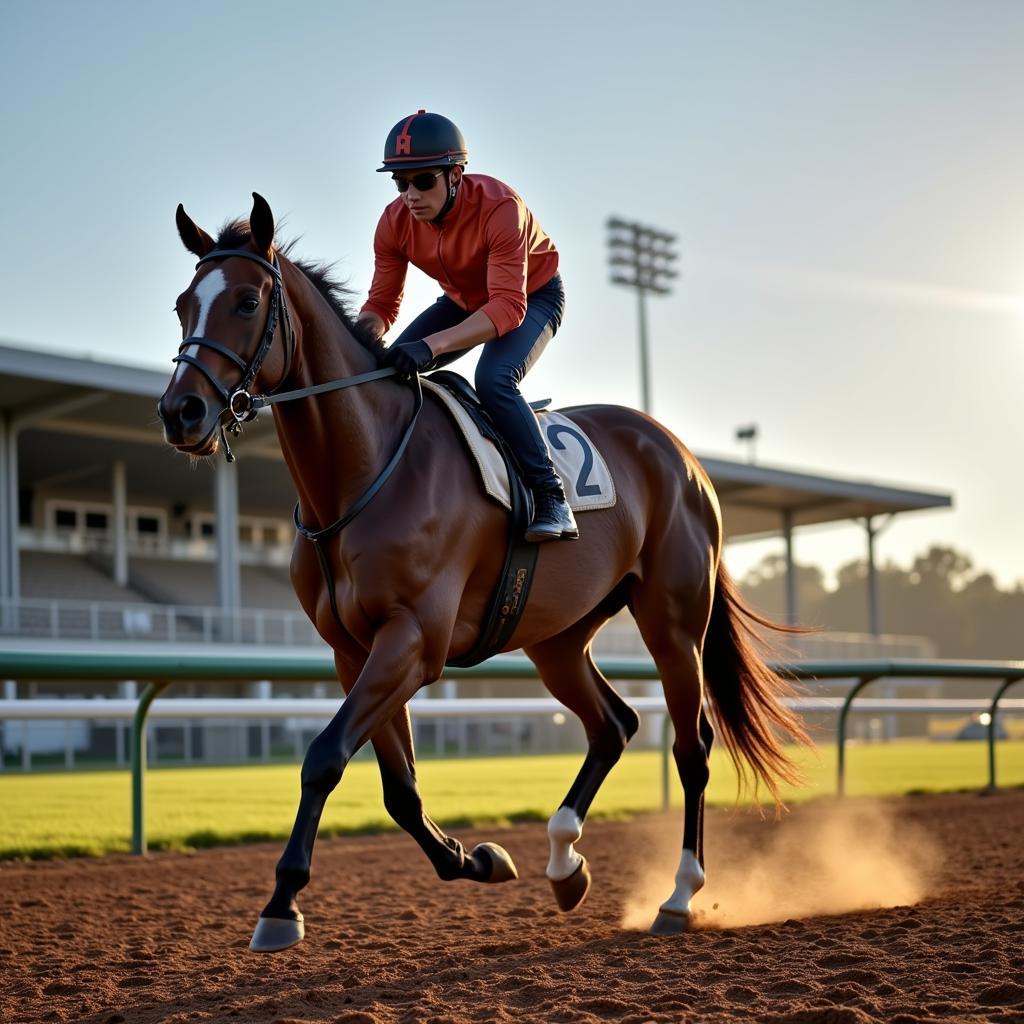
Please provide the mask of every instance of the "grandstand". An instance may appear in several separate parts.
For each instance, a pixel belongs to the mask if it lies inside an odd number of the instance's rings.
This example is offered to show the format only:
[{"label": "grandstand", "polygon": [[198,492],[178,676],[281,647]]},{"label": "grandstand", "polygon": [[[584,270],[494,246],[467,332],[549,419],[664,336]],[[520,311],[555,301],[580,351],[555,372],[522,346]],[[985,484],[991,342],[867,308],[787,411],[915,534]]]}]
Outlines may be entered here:
[{"label": "grandstand", "polygon": [[[294,490],[279,451],[269,413],[248,428],[236,447],[237,464],[218,461],[196,465],[164,445],[154,407],[169,374],[0,344],[0,643],[103,644],[320,644],[291,591],[287,570],[294,531],[291,519]],[[873,539],[877,517],[951,506],[950,496],[702,457],[722,501],[728,542],[746,537],[783,535],[791,574],[793,532],[807,525],[856,520],[865,526],[870,571],[874,566]],[[827,635],[800,639],[801,652],[812,657],[926,656],[932,653],[922,639],[885,637],[873,588],[869,587],[871,636]],[[443,750],[453,730],[459,748],[528,746],[543,738],[535,724],[501,725],[486,735],[482,726],[449,722],[435,726],[434,745]],[[635,630],[627,617],[618,617],[598,638],[599,655],[644,655]],[[213,732],[190,745],[208,757],[233,757],[252,744],[235,739],[213,742]],[[497,693],[501,684],[443,682],[445,695]],[[795,588],[789,587],[789,614],[796,619]],[[514,692],[526,695],[540,689],[517,684]],[[7,685],[6,694],[31,695]]]}]

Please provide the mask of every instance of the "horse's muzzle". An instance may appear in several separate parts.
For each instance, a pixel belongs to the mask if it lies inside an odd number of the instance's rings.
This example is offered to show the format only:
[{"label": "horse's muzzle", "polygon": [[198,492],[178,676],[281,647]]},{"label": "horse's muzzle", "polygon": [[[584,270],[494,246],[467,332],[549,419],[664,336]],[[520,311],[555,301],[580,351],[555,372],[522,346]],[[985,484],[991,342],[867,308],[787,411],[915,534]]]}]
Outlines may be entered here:
[{"label": "horse's muzzle", "polygon": [[157,411],[164,428],[166,442],[181,450],[199,454],[210,444],[218,424],[221,410],[211,410],[206,400],[194,391],[175,395],[168,391],[158,400]]}]

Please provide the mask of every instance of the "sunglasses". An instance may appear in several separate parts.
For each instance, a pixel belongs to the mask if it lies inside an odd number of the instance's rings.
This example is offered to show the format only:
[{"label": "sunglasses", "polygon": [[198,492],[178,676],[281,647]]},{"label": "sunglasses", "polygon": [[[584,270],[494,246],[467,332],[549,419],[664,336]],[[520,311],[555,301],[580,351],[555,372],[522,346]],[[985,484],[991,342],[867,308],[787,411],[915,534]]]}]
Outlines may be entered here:
[{"label": "sunglasses", "polygon": [[428,191],[433,188],[437,178],[443,175],[443,171],[437,172],[425,172],[413,175],[409,178],[393,177],[393,180],[399,193],[405,193],[411,184],[420,192]]}]

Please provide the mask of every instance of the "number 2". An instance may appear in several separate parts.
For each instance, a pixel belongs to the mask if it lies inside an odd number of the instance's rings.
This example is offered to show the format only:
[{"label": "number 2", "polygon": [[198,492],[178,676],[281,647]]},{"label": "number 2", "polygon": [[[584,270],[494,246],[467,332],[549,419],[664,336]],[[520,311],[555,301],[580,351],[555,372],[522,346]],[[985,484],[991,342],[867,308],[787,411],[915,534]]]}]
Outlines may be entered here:
[{"label": "number 2", "polygon": [[598,484],[587,482],[594,465],[593,450],[583,435],[571,427],[563,424],[552,424],[547,429],[547,436],[552,447],[561,451],[567,449],[560,436],[566,434],[576,439],[582,449],[584,457],[582,466],[578,477],[575,483],[576,496],[583,497],[601,494],[601,490]]}]

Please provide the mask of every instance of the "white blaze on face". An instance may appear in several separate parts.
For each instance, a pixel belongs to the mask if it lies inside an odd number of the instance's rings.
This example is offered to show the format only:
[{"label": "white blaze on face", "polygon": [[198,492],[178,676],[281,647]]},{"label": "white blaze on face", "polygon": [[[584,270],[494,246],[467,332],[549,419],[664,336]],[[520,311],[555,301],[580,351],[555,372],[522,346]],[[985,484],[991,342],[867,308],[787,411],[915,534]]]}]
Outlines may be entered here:
[{"label": "white blaze on face", "polygon": [[[195,336],[202,337],[204,333],[211,309],[214,301],[227,287],[227,279],[223,271],[218,268],[211,271],[195,288],[194,294],[199,303],[199,315],[195,328],[191,333]],[[180,362],[174,375],[175,384],[188,365]],[[200,349],[198,345],[190,345],[184,354],[195,357]]]}]

